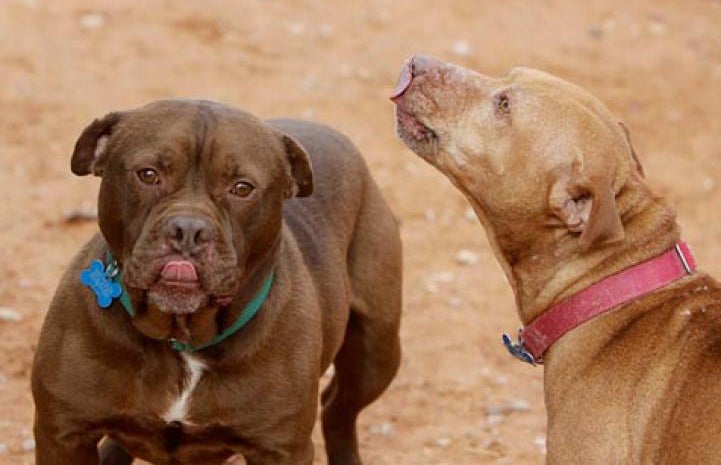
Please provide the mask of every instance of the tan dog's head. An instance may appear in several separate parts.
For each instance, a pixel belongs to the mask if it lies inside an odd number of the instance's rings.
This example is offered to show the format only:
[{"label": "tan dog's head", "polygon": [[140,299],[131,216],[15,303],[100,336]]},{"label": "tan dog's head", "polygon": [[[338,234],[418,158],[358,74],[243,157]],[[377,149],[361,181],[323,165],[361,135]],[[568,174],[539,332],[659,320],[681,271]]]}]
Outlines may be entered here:
[{"label": "tan dog's head", "polygon": [[472,202],[494,245],[510,265],[522,255],[563,243],[582,252],[593,246],[621,240],[625,235],[615,198],[631,177],[642,177],[642,171],[624,128],[594,96],[574,85],[545,73],[527,68],[516,68],[503,77],[493,78],[427,57],[415,56],[405,64],[392,99],[397,105],[397,132],[410,148],[446,175]]}]

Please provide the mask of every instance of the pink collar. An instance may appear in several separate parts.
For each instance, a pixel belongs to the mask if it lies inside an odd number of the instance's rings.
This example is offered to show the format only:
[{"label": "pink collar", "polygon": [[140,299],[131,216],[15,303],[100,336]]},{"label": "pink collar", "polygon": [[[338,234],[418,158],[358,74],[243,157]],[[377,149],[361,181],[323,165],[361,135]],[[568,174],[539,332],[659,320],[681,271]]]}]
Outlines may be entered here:
[{"label": "pink collar", "polygon": [[632,300],[650,293],[680,278],[690,274],[697,268],[692,252],[686,243],[680,242],[667,252],[608,277],[573,295],[544,312],[525,327],[519,330],[518,343],[512,343],[509,336],[504,334],[503,341],[511,354],[522,360],[533,364],[542,363],[542,357],[546,350],[566,333],[597,316],[608,312]]}]

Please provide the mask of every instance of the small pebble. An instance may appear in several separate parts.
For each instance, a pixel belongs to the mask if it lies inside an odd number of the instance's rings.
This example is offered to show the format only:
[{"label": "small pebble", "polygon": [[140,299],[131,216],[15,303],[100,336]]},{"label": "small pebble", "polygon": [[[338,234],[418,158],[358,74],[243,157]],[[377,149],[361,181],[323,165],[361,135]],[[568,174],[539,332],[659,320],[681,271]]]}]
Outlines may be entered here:
[{"label": "small pebble", "polygon": [[391,436],[394,432],[394,428],[392,424],[387,422],[380,423],[382,424],[373,425],[368,429],[371,434],[382,436]]},{"label": "small pebble", "polygon": [[454,42],[451,48],[452,53],[457,56],[466,56],[470,55],[471,51],[471,46],[467,41],[463,40],[459,40]]},{"label": "small pebble", "polygon": [[2,455],[8,453],[8,449],[9,450],[7,445],[3,443],[0,443],[0,455]]},{"label": "small pebble", "polygon": [[542,436],[536,436],[533,440],[534,445],[538,447],[541,452],[545,454],[547,452],[546,447],[546,438]]},{"label": "small pebble", "polygon": [[456,258],[456,262],[462,265],[467,266],[474,265],[479,262],[479,257],[477,253],[467,249],[462,249],[457,252]]},{"label": "small pebble", "polygon": [[0,321],[7,321],[18,322],[22,320],[21,314],[15,310],[7,307],[0,307]]},{"label": "small pebble", "polygon": [[325,38],[329,38],[333,35],[334,29],[330,24],[324,23],[326,24],[321,24],[319,28],[319,33],[321,37]]},{"label": "small pebble", "polygon": [[444,448],[449,446],[452,442],[450,438],[446,437],[440,437],[436,439],[435,444],[440,447]]},{"label": "small pebble", "polygon": [[448,303],[451,307],[456,308],[460,308],[463,302],[462,298],[455,296],[453,296],[448,299]]},{"label": "small pebble", "polygon": [[289,32],[292,36],[299,36],[305,33],[306,28],[305,24],[298,22],[292,22],[287,25],[287,28]]},{"label": "small pebble", "polygon": [[30,438],[24,440],[21,445],[23,451],[26,452],[30,452],[35,450],[35,443],[34,439]]},{"label": "small pebble", "polygon": [[691,315],[691,311],[687,309],[680,311],[680,315],[685,316],[689,316]]},{"label": "small pebble", "polygon": [[477,217],[474,210],[470,207],[466,209],[464,213],[464,217],[466,220],[474,222],[477,221]]},{"label": "small pebble", "polygon": [[496,415],[504,415],[515,412],[523,412],[530,411],[531,407],[527,401],[520,399],[517,399],[501,404],[490,404],[485,407],[487,415],[491,416]]},{"label": "small pebble", "polygon": [[706,177],[703,181],[703,189],[707,192],[711,191],[713,190],[715,186],[715,182],[712,178],[708,177]]},{"label": "small pebble", "polygon": [[86,13],[80,17],[80,25],[84,28],[90,30],[97,29],[105,25],[106,21],[105,15],[101,13]]}]

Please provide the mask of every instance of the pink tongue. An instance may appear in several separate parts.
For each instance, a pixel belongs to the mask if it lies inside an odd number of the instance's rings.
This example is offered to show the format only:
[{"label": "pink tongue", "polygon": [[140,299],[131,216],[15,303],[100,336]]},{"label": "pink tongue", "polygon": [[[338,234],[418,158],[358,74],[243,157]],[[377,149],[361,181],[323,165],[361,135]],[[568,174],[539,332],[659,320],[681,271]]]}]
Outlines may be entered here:
[{"label": "pink tongue", "polygon": [[187,261],[171,261],[165,264],[161,272],[161,278],[166,281],[175,282],[197,282],[198,278],[196,270],[193,264]]},{"label": "pink tongue", "polygon": [[409,58],[403,66],[395,89],[390,97],[391,100],[395,100],[403,95],[410,85],[413,78],[412,71],[412,64],[413,58]]}]

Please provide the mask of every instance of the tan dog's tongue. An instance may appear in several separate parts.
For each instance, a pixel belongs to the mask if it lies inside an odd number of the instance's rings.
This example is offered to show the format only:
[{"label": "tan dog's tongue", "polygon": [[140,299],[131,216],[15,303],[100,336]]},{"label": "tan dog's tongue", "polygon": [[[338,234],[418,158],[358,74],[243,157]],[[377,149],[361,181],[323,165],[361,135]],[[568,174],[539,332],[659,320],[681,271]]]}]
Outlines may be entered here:
[{"label": "tan dog's tongue", "polygon": [[395,89],[390,97],[391,100],[394,100],[402,96],[409,87],[412,81],[413,77],[412,70],[412,66],[413,58],[409,58],[403,66]]},{"label": "tan dog's tongue", "polygon": [[195,267],[191,262],[185,261],[171,261],[166,263],[161,271],[161,277],[164,281],[173,282],[191,283],[199,281]]}]

